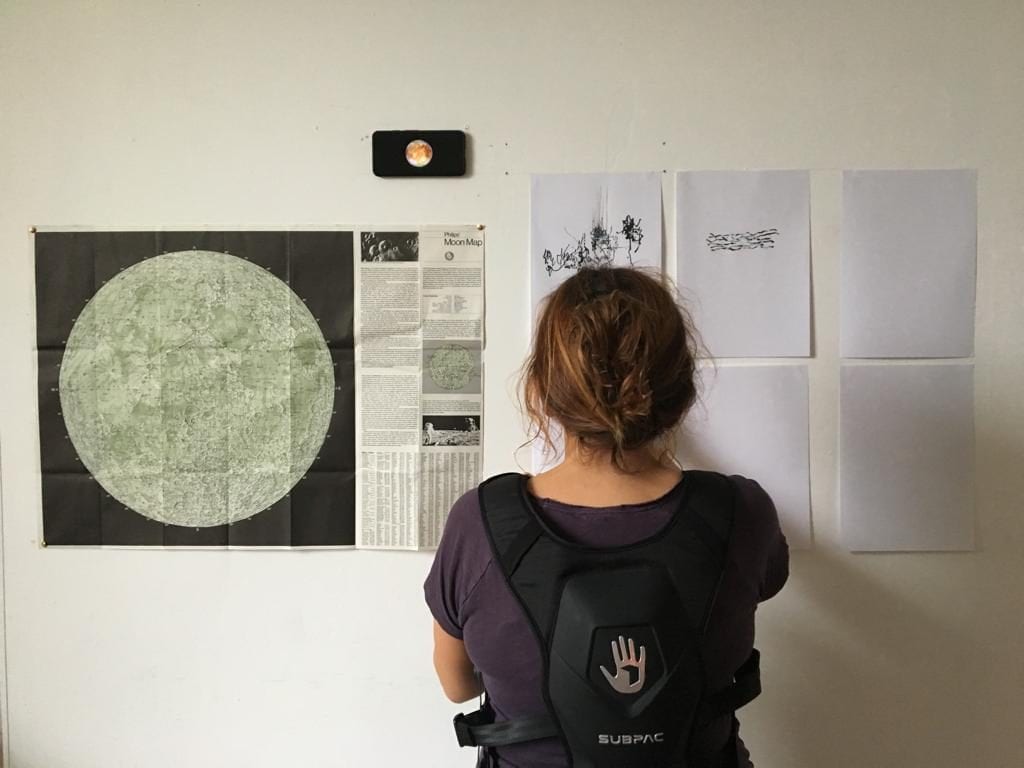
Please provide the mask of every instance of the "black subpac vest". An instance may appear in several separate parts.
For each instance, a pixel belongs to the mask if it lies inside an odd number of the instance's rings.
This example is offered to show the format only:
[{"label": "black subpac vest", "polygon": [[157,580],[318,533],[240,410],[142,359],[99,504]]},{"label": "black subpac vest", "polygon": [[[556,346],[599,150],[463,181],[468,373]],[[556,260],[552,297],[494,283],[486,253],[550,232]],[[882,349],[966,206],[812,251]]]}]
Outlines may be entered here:
[{"label": "black subpac vest", "polygon": [[512,473],[494,476],[479,486],[480,506],[494,556],[533,630],[544,658],[544,696],[548,712],[543,716],[496,722],[488,704],[476,712],[455,717],[456,733],[461,746],[493,747],[556,736],[560,738],[574,768],[726,768],[735,760],[733,737],[723,752],[702,755],[691,745],[691,737],[700,727],[745,705],[761,692],[756,649],[724,691],[708,692],[700,647],[723,573],[733,517],[734,491],[729,479],[719,473],[687,470],[683,475],[679,510],[658,534],[631,545],[598,549],[567,541],[543,519],[527,489],[528,476]]}]

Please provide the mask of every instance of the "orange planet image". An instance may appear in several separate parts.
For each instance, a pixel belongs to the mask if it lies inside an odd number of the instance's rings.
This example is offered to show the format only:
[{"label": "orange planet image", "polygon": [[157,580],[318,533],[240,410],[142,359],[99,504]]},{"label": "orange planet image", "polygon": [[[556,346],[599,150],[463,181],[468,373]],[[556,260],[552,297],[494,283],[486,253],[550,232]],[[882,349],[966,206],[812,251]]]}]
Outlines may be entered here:
[{"label": "orange planet image", "polygon": [[420,168],[429,164],[432,159],[433,151],[430,144],[420,139],[417,139],[410,142],[407,146],[405,152],[406,159],[409,164],[414,167]]}]

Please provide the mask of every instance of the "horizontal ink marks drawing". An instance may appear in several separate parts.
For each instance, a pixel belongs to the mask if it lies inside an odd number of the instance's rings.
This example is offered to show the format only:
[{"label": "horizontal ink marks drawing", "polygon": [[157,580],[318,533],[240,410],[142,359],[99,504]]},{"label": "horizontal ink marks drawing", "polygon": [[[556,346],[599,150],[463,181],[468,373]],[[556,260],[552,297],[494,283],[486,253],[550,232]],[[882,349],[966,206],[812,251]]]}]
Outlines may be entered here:
[{"label": "horizontal ink marks drawing", "polygon": [[582,234],[573,244],[561,248],[556,254],[549,249],[544,249],[542,256],[545,270],[549,276],[555,272],[563,270],[578,270],[585,266],[607,266],[613,263],[618,252],[624,248],[629,265],[633,266],[633,256],[638,251],[644,236],[641,220],[627,214],[623,219],[621,226],[618,230],[610,231],[602,221],[596,221],[587,233]]},{"label": "horizontal ink marks drawing", "polygon": [[749,249],[774,248],[775,240],[779,233],[779,229],[772,228],[751,232],[722,234],[709,233],[705,241],[711,251],[725,250],[734,251]]}]

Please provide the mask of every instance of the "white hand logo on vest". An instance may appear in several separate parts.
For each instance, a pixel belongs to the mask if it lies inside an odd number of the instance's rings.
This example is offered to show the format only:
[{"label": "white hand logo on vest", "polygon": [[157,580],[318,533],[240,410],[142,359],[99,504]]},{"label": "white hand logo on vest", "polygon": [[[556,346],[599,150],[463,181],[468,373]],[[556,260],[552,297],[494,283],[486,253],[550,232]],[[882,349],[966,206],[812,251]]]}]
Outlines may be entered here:
[{"label": "white hand logo on vest", "polygon": [[[611,646],[613,659],[615,663],[615,672],[614,677],[602,664],[600,668],[609,684],[616,692],[624,694],[636,694],[644,687],[646,666],[645,647],[641,644],[638,657],[636,654],[633,639],[629,637],[628,642],[620,635],[617,643],[612,641]],[[637,679],[631,682],[631,669],[637,669]]]}]

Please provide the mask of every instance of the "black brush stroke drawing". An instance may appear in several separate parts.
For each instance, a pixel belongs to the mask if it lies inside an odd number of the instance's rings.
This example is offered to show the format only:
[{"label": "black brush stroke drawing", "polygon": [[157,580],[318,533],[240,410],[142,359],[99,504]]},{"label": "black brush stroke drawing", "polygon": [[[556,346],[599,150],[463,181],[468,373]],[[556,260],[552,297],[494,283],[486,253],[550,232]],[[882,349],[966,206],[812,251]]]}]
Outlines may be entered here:
[{"label": "black brush stroke drawing", "polygon": [[600,220],[596,221],[588,231],[580,235],[572,244],[563,247],[555,254],[549,249],[543,250],[542,259],[548,275],[564,269],[577,270],[585,266],[608,266],[614,262],[616,254],[624,248],[629,265],[633,266],[633,256],[639,249],[643,240],[644,234],[640,219],[626,214],[619,229],[612,231]]},{"label": "black brush stroke drawing", "polygon": [[709,233],[706,239],[706,243],[711,251],[723,250],[736,251],[748,249],[774,248],[775,238],[780,234],[776,227],[752,232],[747,232],[723,234]]}]

